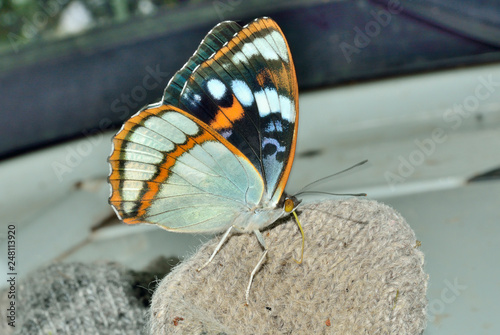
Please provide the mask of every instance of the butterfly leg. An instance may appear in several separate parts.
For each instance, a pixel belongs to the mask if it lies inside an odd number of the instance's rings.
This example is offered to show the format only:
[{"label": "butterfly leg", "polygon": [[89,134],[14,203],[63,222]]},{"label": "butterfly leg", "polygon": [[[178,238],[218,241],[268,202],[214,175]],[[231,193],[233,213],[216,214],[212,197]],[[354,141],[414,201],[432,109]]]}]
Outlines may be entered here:
[{"label": "butterfly leg", "polygon": [[224,234],[221,240],[208,260],[208,261],[199,268],[197,269],[198,273],[200,271],[210,263],[221,248],[224,243],[227,239],[230,233],[233,228],[233,226],[230,226],[226,232]]},{"label": "butterfly leg", "polygon": [[264,251],[259,261],[255,267],[254,268],[250,276],[249,282],[246,291],[246,296],[245,294],[246,301],[246,305],[250,304],[249,303],[249,295],[252,282],[255,275],[260,268],[268,252],[268,250],[266,244],[262,235],[259,230],[255,230],[254,233],[256,236],[259,242],[262,246],[264,249]]}]

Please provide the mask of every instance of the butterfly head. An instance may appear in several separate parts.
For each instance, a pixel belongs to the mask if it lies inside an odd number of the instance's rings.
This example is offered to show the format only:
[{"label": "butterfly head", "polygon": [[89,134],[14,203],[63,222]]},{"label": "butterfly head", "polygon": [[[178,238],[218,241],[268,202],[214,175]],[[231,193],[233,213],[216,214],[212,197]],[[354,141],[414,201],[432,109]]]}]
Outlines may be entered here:
[{"label": "butterfly head", "polygon": [[300,204],[301,204],[302,200],[298,200],[295,196],[291,196],[284,194],[282,198],[282,207],[285,213],[288,214],[294,212]]}]

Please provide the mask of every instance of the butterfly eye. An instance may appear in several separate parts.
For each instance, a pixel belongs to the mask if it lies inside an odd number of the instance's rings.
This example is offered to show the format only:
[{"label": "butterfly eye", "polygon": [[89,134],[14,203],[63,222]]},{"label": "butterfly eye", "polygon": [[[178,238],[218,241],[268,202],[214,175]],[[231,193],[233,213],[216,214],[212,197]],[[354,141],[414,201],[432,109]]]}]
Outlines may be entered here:
[{"label": "butterfly eye", "polygon": [[294,203],[292,199],[288,198],[290,199],[286,199],[284,203],[284,208],[285,212],[289,213],[293,211],[294,207]]}]

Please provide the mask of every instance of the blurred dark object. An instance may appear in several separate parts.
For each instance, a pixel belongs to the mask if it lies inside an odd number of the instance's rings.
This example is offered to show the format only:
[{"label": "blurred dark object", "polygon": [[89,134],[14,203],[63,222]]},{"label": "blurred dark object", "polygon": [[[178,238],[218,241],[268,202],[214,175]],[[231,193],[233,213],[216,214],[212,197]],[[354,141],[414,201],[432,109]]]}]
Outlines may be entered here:
[{"label": "blurred dark object", "polygon": [[486,181],[499,180],[500,178],[500,167],[493,169],[484,173],[474,176],[468,180],[469,183],[473,182]]},{"label": "blurred dark object", "polygon": [[217,23],[223,20],[238,20],[242,25],[259,16],[271,16],[281,27],[288,39],[296,67],[299,85],[302,90],[377,78],[500,61],[500,2],[463,0],[451,1],[430,0],[410,1],[379,0],[337,1],[263,1],[221,0],[159,12],[149,17],[140,17],[111,26],[94,28],[81,35],[55,41],[49,44],[42,41],[19,46],[15,45],[0,57],[0,94],[4,119],[0,126],[0,157],[4,158],[43,146],[104,131],[118,126],[141,107],[160,100],[163,90],[171,76],[187,61],[207,32]]}]

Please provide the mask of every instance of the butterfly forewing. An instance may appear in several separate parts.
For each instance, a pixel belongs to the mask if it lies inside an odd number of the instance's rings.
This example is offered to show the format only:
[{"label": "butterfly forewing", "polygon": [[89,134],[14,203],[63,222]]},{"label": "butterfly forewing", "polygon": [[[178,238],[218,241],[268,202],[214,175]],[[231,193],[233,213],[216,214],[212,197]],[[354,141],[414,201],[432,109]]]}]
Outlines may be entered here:
[{"label": "butterfly forewing", "polygon": [[213,55],[194,69],[180,96],[180,107],[208,124],[237,148],[248,158],[263,177],[266,187],[266,193],[270,202],[277,203],[287,181],[294,155],[297,124],[297,85],[294,68],[286,40],[278,26],[270,19],[264,18],[255,21],[236,32],[232,38]]},{"label": "butterfly forewing", "polygon": [[241,30],[241,26],[231,21],[222,22],[211,30],[200,44],[197,50],[183,67],[183,68],[176,73],[169,82],[165,90],[163,100],[165,104],[179,107],[179,97],[185,83],[195,68],[210,57],[226,43],[230,40],[237,31]]}]

